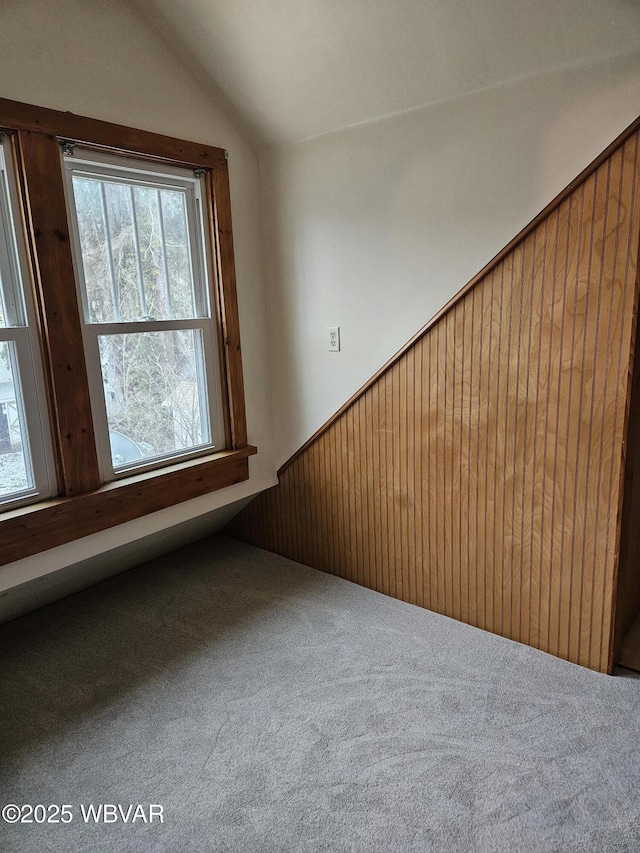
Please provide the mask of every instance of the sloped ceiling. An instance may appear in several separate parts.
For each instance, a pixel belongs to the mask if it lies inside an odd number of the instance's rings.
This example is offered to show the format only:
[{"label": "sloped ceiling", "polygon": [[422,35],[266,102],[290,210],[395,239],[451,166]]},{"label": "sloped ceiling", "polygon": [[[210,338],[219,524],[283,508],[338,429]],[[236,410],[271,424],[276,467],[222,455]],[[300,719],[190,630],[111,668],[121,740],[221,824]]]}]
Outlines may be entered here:
[{"label": "sloped ceiling", "polygon": [[353,124],[412,109],[522,77],[631,52],[640,46],[640,2],[636,0],[179,0],[131,0],[199,77],[224,95],[238,118],[259,145],[298,141]]}]

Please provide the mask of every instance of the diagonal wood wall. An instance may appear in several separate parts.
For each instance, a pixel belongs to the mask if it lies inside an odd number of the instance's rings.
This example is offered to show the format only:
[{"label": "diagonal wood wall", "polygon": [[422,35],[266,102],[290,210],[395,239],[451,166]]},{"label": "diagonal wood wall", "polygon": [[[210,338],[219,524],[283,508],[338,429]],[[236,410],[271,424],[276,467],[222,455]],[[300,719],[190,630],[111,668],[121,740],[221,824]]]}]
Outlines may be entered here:
[{"label": "diagonal wood wall", "polygon": [[293,559],[601,671],[610,670],[623,480],[624,449],[637,301],[636,268],[640,229],[639,132],[636,125],[618,141],[529,227],[282,469],[279,485],[257,497],[226,529],[232,535]]}]

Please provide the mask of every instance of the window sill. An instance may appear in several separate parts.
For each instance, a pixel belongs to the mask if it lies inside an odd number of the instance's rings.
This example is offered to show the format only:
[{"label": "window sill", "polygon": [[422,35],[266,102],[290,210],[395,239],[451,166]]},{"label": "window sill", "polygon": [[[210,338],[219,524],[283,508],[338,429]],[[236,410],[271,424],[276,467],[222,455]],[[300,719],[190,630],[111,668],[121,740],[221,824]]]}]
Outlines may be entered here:
[{"label": "window sill", "polygon": [[72,497],[49,500],[3,513],[0,517],[0,538],[2,542],[0,566],[21,559],[191,499],[249,479],[248,457],[258,452],[254,446],[247,446],[238,450],[222,452],[169,466],[159,471],[140,473],[105,485],[94,491]]}]

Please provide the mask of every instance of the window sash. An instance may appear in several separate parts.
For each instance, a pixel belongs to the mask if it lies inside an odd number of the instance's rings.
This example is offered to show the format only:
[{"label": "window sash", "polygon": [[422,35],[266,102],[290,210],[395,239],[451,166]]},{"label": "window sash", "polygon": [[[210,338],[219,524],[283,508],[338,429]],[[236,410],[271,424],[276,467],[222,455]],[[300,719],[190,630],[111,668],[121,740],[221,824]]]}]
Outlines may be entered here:
[{"label": "window sash", "polygon": [[[121,324],[95,324],[85,326],[85,352],[93,411],[100,470],[102,481],[106,483],[133,473],[157,469],[162,465],[177,461],[191,459],[224,449],[224,424],[215,333],[209,320],[184,320],[180,321],[151,321]],[[199,398],[206,407],[208,436],[206,442],[190,450],[159,454],[151,459],[114,468],[112,460],[107,411],[99,346],[99,338],[103,336],[181,330],[197,330],[201,333],[203,366],[207,379],[201,374],[198,378],[199,389],[204,389]]]},{"label": "window sash", "polygon": [[[196,317],[211,317],[210,291],[213,271],[209,260],[212,253],[203,213],[201,180],[187,170],[165,167],[164,171],[157,171],[162,168],[155,163],[149,171],[145,162],[138,160],[135,167],[127,158],[103,155],[97,161],[95,153],[79,149],[77,154],[64,156],[66,198],[75,249],[76,276],[83,307],[85,322],[91,323],[91,315],[87,300],[88,291],[80,247],[80,238],[73,183],[73,177],[85,177],[131,187],[178,191],[185,194],[190,267]],[[113,258],[110,242],[106,206],[103,194],[103,202],[111,275],[114,281]],[[166,245],[163,221],[162,225],[163,263],[168,288],[169,284],[167,269]],[[138,268],[139,286],[144,291],[142,269]],[[135,226],[137,259],[139,259],[138,232]],[[132,197],[132,211],[135,219],[135,208]],[[114,309],[117,313],[117,301],[114,296]]]}]

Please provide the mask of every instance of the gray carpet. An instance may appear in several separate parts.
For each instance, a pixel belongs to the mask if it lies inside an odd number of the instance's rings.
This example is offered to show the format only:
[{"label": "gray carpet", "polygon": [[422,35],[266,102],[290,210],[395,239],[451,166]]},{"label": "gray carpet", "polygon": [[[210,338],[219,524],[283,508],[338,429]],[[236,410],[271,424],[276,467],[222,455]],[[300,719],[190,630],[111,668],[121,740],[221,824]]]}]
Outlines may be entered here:
[{"label": "gray carpet", "polygon": [[[445,851],[522,853],[526,851],[640,851],[640,679],[602,676],[242,544],[219,537],[181,550],[0,628],[3,649],[1,803],[70,804],[73,820],[66,824],[0,824],[1,850],[76,853],[143,851]],[[164,823],[83,823],[81,804],[162,804]]]}]

